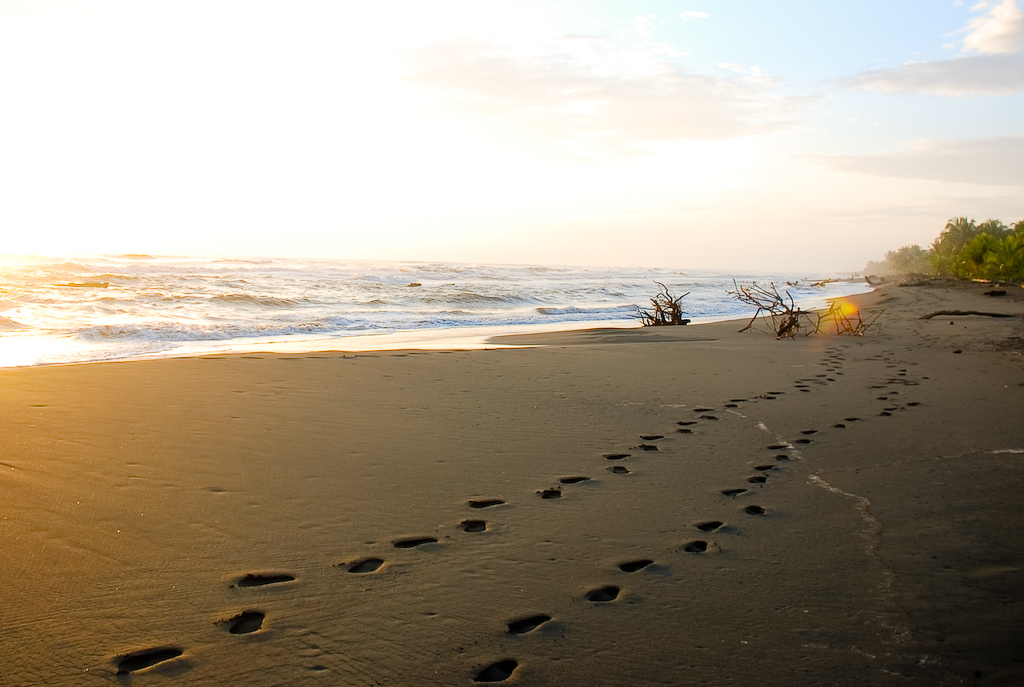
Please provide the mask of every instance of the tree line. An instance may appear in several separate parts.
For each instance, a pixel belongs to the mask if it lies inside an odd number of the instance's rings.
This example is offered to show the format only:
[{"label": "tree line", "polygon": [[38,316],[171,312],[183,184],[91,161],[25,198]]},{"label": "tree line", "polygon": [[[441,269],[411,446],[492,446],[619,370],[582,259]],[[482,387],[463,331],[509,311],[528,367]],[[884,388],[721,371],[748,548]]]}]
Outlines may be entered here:
[{"label": "tree line", "polygon": [[1024,219],[1009,227],[999,220],[990,219],[979,224],[965,216],[949,220],[941,234],[927,250],[915,244],[887,252],[883,261],[868,263],[866,274],[878,273],[899,274],[918,273],[954,277],[964,279],[985,279],[1001,281],[1024,281]]}]

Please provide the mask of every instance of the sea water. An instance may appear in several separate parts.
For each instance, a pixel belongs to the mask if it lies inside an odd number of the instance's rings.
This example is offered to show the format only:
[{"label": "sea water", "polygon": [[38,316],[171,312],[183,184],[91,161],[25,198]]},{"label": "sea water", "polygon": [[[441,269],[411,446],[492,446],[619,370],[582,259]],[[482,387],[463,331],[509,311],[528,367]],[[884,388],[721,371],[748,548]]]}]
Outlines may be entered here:
[{"label": "sea water", "polygon": [[353,261],[261,258],[241,259],[125,255],[70,259],[10,257],[0,263],[0,367],[260,350],[361,350],[406,347],[468,347],[485,345],[486,336],[501,333],[601,326],[636,327],[636,306],[647,306],[663,282],[675,296],[690,292],[683,301],[684,311],[696,323],[751,315],[750,310],[727,292],[735,283],[773,283],[806,307],[820,306],[828,298],[869,290],[860,280],[844,280],[815,285],[822,275],[727,273],[694,270]]}]

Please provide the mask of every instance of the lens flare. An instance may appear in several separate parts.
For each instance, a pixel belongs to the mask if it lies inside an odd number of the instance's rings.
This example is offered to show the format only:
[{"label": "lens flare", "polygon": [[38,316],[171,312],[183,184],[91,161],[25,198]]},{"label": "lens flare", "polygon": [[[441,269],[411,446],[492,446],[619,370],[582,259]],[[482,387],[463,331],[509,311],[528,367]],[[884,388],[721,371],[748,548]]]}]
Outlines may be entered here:
[{"label": "lens flare", "polygon": [[859,317],[859,309],[851,302],[844,298],[838,298],[834,300],[838,311],[846,318],[850,319]]}]

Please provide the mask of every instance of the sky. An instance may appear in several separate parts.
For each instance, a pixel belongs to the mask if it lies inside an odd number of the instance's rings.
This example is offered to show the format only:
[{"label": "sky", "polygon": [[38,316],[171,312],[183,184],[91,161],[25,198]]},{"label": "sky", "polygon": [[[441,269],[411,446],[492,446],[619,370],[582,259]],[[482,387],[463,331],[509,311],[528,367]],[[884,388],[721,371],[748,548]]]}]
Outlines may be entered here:
[{"label": "sky", "polygon": [[0,0],[0,252],[52,255],[130,253],[851,272],[905,244],[929,245],[952,216],[1024,220],[1024,11],[1016,0],[863,0],[855,4],[810,0],[289,0]]}]

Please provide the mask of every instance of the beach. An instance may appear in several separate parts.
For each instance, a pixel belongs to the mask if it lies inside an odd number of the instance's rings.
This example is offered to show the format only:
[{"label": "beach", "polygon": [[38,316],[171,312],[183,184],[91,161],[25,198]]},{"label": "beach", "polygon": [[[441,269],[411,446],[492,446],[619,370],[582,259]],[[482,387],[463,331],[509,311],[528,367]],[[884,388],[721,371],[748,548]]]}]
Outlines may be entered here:
[{"label": "beach", "polygon": [[[7,578],[0,607],[0,682],[9,685],[457,685],[485,681],[522,685],[1008,685],[1024,683],[1024,565],[1021,495],[1024,484],[1024,289],[1010,284],[1004,297],[986,296],[993,284],[888,286],[851,298],[868,314],[885,311],[864,336],[811,336],[779,341],[764,331],[737,332],[745,322],[637,329],[602,329],[501,338],[488,350],[232,355],[3,369],[0,373],[0,553]],[[946,315],[920,319],[942,309],[1013,315]]]}]

